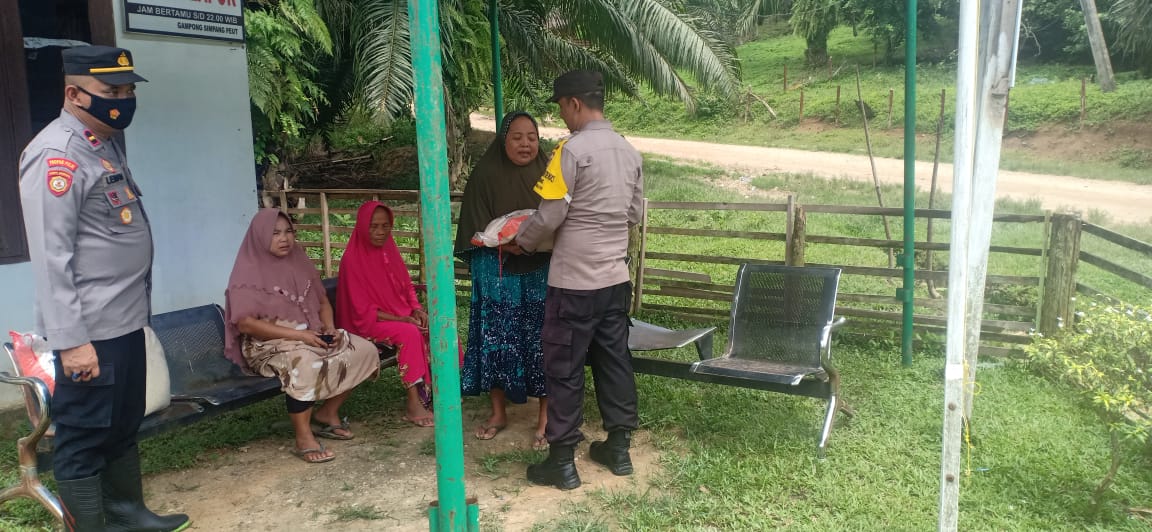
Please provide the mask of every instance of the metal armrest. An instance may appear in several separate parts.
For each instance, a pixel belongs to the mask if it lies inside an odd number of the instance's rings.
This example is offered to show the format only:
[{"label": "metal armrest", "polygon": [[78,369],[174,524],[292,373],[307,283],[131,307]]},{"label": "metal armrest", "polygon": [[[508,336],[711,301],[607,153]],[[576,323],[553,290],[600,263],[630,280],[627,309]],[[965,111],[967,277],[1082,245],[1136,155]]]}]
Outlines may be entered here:
[{"label": "metal armrest", "polygon": [[29,413],[30,420],[35,426],[33,432],[30,436],[37,440],[47,431],[51,423],[50,400],[50,395],[47,385],[41,379],[34,377],[28,377],[14,376],[6,372],[0,371],[0,383],[25,386],[26,397],[30,397],[34,400],[29,404]]},{"label": "metal armrest", "polygon": [[821,339],[821,365],[828,371],[834,372],[835,370],[832,365],[831,346],[831,334],[841,327],[847,322],[846,317],[841,316],[834,319],[834,321],[825,327]]}]

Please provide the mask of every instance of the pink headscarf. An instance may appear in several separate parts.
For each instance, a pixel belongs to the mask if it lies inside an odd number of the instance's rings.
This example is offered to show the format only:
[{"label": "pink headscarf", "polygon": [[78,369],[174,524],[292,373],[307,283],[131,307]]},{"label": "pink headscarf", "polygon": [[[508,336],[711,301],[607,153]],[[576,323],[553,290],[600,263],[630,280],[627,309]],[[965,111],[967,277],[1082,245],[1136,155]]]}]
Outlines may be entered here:
[{"label": "pink headscarf", "polygon": [[372,244],[370,234],[372,216],[378,208],[384,209],[393,223],[395,219],[390,208],[378,201],[368,201],[358,209],[356,224],[340,263],[336,308],[336,325],[357,334],[372,336],[369,332],[377,322],[378,311],[400,316],[408,316],[415,310],[422,308],[416,296],[410,275],[394,239],[390,235],[383,246],[377,247]]},{"label": "pink headscarf", "polygon": [[300,245],[295,245],[286,257],[276,257],[270,250],[277,220],[281,216],[288,217],[277,209],[267,208],[259,210],[253,218],[238,252],[226,291],[225,330],[225,353],[228,359],[250,373],[242,353],[241,334],[236,325],[244,318],[279,319],[307,324],[312,328],[319,327],[323,288],[318,270]]}]

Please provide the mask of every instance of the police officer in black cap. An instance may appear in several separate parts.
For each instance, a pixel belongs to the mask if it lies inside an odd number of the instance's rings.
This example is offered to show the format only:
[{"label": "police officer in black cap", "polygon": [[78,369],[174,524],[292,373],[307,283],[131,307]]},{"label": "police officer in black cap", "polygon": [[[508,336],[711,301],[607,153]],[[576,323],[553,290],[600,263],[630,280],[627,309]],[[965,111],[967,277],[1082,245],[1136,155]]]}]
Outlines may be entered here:
[{"label": "police officer in black cap", "polygon": [[65,528],[71,531],[172,531],[184,529],[191,523],[186,515],[159,516],[147,509],[143,500],[137,434],[145,409],[146,355],[144,331],[150,316],[152,237],[139,189],[127,164],[120,132],[131,123],[136,107],[135,84],[146,80],[137,74],[129,50],[104,46],[86,46],[63,50],[65,98],[60,116],[43,129],[23,151],[20,162],[22,205],[36,281],[36,328],[55,352],[56,385],[51,406],[56,425],[53,466],[60,494]]},{"label": "police officer in black cap", "polygon": [[555,79],[551,101],[557,103],[560,115],[573,134],[557,145],[546,172],[534,189],[543,198],[536,213],[522,223],[510,252],[532,251],[554,236],[541,336],[548,400],[547,438],[551,448],[547,460],[527,467],[527,478],[534,483],[570,490],[582,484],[574,464],[575,447],[585,438],[582,433],[586,362],[591,366],[598,405],[608,439],[590,444],[588,456],[618,476],[633,473],[629,450],[632,431],[638,427],[637,393],[628,340],[631,291],[630,276],[626,261],[630,226],[639,223],[643,198],[642,157],[604,118],[604,87],[601,73],[577,69]]}]

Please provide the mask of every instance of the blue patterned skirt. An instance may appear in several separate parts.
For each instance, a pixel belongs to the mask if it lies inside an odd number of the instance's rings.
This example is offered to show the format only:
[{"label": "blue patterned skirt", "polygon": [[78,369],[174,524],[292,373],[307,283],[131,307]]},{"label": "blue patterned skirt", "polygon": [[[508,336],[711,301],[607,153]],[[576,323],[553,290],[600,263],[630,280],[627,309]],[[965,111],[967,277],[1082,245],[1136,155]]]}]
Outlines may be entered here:
[{"label": "blue patterned skirt", "polygon": [[528,397],[546,397],[545,391],[541,340],[548,267],[524,274],[501,273],[498,251],[490,248],[479,248],[471,251],[470,263],[472,287],[468,337],[461,377],[463,395],[475,396],[495,388],[502,389],[510,401],[518,404],[525,403]]}]

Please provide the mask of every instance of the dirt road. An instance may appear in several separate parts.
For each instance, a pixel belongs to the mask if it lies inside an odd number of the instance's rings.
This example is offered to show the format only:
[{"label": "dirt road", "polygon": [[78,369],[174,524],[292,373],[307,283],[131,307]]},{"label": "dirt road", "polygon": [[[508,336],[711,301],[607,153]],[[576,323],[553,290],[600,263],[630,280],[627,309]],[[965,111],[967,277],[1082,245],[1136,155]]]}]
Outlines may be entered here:
[{"label": "dirt road", "polygon": [[[797,173],[829,178],[847,178],[871,182],[871,171],[867,156],[798,150],[637,137],[627,138],[641,152],[661,155],[689,161],[698,161],[726,168],[757,173]],[[997,185],[997,196],[1021,200],[1038,198],[1045,208],[1073,210],[1085,213],[1095,210],[1109,214],[1113,222],[1128,223],[1146,223],[1152,220],[1152,186],[1113,181],[1095,180],[1001,170]],[[903,161],[899,159],[876,158],[877,172],[884,183],[898,184],[903,182]],[[917,188],[929,190],[932,167],[930,162],[916,162]],[[952,164],[940,164],[938,181],[939,191],[950,192],[952,185]],[[496,122],[490,117],[475,114],[471,116],[473,128],[494,132]],[[547,138],[558,138],[568,134],[567,130],[558,128],[541,128],[541,135]]]}]

